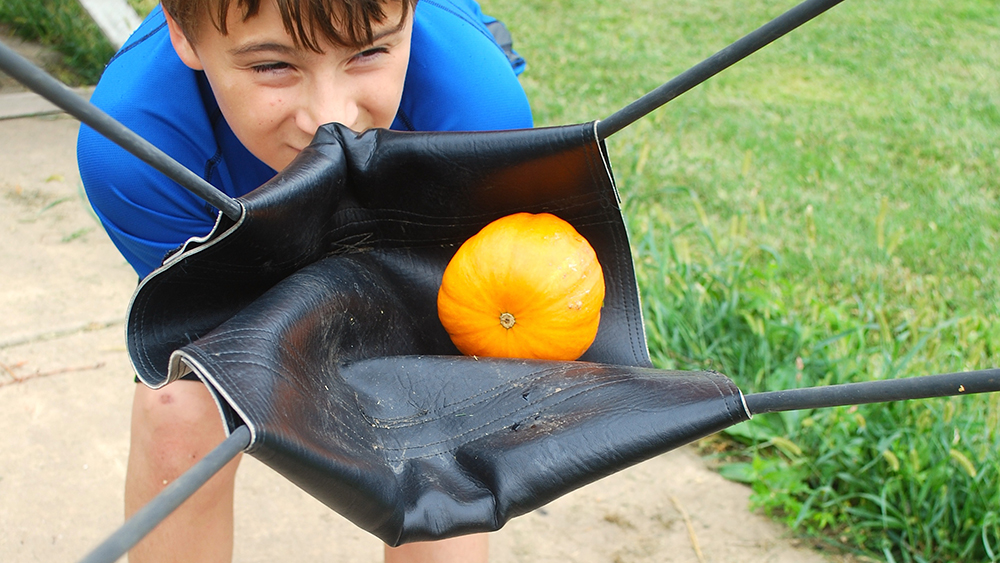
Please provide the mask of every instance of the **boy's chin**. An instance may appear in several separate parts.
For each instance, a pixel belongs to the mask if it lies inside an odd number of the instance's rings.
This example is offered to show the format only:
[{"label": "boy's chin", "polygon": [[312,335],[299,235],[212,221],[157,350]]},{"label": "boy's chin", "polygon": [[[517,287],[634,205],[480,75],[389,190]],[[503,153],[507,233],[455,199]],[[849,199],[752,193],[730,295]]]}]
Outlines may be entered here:
[{"label": "boy's chin", "polygon": [[286,167],[300,154],[301,149],[289,147],[285,147],[280,150],[262,157],[261,155],[255,155],[260,160],[273,169],[278,172],[282,171]]}]

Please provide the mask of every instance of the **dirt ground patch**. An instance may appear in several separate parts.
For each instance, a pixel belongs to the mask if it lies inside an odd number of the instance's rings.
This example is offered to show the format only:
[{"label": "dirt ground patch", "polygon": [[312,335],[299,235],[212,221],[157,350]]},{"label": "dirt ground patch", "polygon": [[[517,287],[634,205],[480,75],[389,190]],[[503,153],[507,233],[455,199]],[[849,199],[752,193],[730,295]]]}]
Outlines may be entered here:
[{"label": "dirt ground patch", "polygon": [[[83,195],[75,160],[76,121],[64,115],[0,120],[0,323],[0,562],[77,561],[122,524],[122,491],[127,455],[133,374],[124,347],[124,314],[137,279],[99,226]],[[528,515],[515,519],[491,538],[492,559],[498,563],[529,562],[759,562],[816,563],[848,560],[824,555],[787,538],[785,529],[748,510],[749,489],[712,473],[691,448],[683,448],[635,466],[565,496]],[[236,562],[315,561],[372,562],[381,560],[381,543],[253,459],[245,457],[237,481]]]}]

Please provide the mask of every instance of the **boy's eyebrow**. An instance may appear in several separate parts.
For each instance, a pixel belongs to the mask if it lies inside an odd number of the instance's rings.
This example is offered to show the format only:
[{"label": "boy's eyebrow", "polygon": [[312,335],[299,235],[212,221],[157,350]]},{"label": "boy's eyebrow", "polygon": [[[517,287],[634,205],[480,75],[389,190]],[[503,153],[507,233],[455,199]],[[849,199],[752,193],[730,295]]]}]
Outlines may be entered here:
[{"label": "boy's eyebrow", "polygon": [[[262,52],[275,52],[283,54],[291,54],[297,51],[296,47],[282,43],[264,41],[260,42],[250,42],[230,50],[230,55],[237,56]],[[371,45],[379,40],[399,32],[405,27],[406,19],[404,16],[397,25],[383,29],[372,35]]]},{"label": "boy's eyebrow", "polygon": [[399,22],[394,26],[385,28],[378,32],[373,34],[371,43],[374,43],[378,40],[390,35],[396,34],[397,33],[404,29],[409,19],[413,17],[412,12],[400,18]]},{"label": "boy's eyebrow", "polygon": [[402,30],[405,25],[405,17],[400,22],[400,23],[393,27],[384,29],[377,33],[373,34],[371,43],[374,43],[383,38],[393,34],[397,33]]},{"label": "boy's eyebrow", "polygon": [[261,52],[276,52],[284,54],[290,54],[296,51],[294,47],[286,44],[264,41],[266,42],[250,42],[230,50],[230,54],[236,56]]}]

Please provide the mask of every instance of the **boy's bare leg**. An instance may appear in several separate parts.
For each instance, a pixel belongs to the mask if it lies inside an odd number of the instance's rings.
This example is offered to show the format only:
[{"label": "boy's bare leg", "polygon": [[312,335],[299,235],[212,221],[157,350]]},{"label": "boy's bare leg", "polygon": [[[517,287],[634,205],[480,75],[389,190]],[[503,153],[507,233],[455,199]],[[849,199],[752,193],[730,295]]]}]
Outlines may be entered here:
[{"label": "boy's bare leg", "polygon": [[429,542],[418,542],[407,544],[394,548],[386,546],[385,551],[385,563],[486,563],[488,559],[488,534],[482,533]]},{"label": "boy's bare leg", "polygon": [[[130,450],[125,487],[125,510],[127,518],[145,505],[169,483],[173,481],[225,439],[225,435],[217,407],[206,387],[201,382],[178,380],[159,390],[152,390],[141,384],[137,385],[133,403]],[[240,458],[236,458],[211,479],[135,547],[129,554],[129,563],[174,562],[191,562],[210,563],[231,561],[233,548],[233,500],[235,473]]]},{"label": "boy's bare leg", "polygon": [[[133,403],[131,445],[125,491],[126,519],[144,506],[169,483],[178,477],[226,438],[216,405],[206,387],[200,382],[179,380],[159,390],[152,390],[141,384],[137,385]],[[129,563],[206,562],[228,562],[232,560],[233,540],[233,496],[238,457],[216,475],[164,521],[129,553]],[[416,542],[395,548],[385,547],[385,563],[488,563],[488,534],[483,533],[431,542]]]}]

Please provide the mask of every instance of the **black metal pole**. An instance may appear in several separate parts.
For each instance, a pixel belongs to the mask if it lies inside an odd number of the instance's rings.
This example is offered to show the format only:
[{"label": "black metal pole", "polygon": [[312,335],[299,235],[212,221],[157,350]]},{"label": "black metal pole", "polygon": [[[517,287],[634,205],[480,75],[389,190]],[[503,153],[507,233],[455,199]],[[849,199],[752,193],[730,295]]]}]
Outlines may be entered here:
[{"label": "black metal pole", "polygon": [[230,461],[249,446],[251,434],[247,426],[240,426],[225,440],[137,512],[121,527],[84,558],[79,563],[112,563],[123,556]]},{"label": "black metal pole", "polygon": [[186,168],[168,155],[74,92],[63,84],[5,45],[0,41],[0,69],[32,90],[164,174],[221,211],[225,216],[234,221],[238,220],[242,213],[242,207],[238,202]]},{"label": "black metal pole", "polygon": [[985,370],[887,380],[864,382],[750,394],[745,396],[747,408],[753,414],[896,401],[962,395],[1000,391],[1000,369],[994,368]]},{"label": "black metal pole", "polygon": [[670,101],[810,20],[844,0],[807,0],[798,5],[730,45],[605,119],[597,123],[598,138],[605,139]]}]

